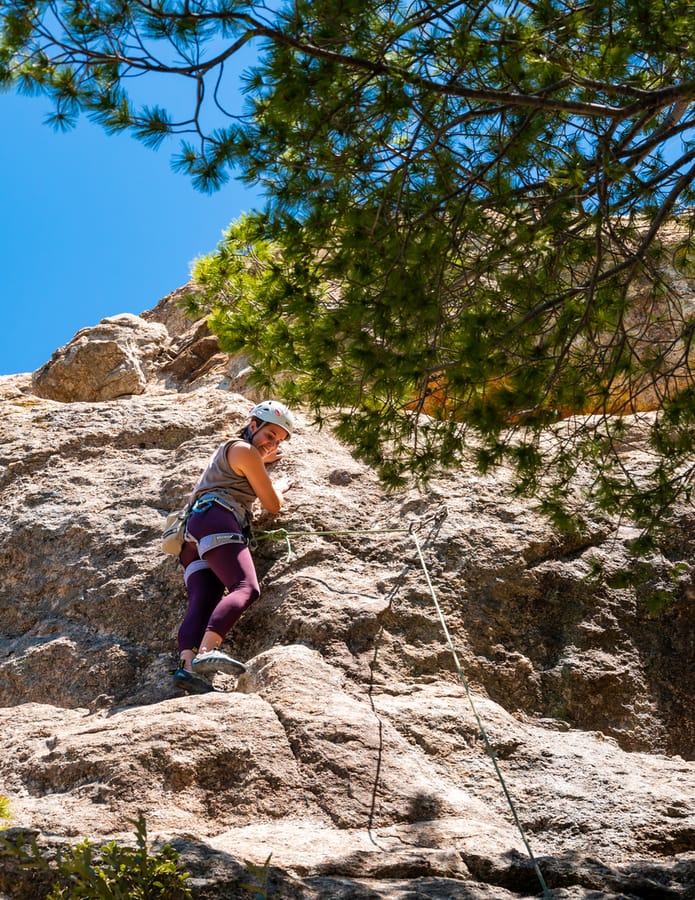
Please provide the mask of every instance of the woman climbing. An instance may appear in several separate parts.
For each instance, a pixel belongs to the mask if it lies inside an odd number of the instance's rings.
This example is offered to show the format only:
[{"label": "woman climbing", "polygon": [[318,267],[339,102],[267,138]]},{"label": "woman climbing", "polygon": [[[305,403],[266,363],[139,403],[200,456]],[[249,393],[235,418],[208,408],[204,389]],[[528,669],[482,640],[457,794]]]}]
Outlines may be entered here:
[{"label": "woman climbing", "polygon": [[222,443],[211,459],[191,495],[191,508],[186,527],[186,540],[179,556],[184,572],[188,598],[188,609],[178,632],[179,666],[173,674],[175,684],[191,694],[214,690],[212,684],[202,676],[218,672],[238,674],[244,671],[244,665],[219,649],[226,635],[243,613],[260,596],[259,585],[248,543],[252,505],[256,499],[272,514],[278,514],[291,483],[285,476],[272,481],[265,466],[283,457],[282,443],[290,438],[294,425],[291,413],[283,404],[267,399],[251,409],[249,423],[234,437]]}]

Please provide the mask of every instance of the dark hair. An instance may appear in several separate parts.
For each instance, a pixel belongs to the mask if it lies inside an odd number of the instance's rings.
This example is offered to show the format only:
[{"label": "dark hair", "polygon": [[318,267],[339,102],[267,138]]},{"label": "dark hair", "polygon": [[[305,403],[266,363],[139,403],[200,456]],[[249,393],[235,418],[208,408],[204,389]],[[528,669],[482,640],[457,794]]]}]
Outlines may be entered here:
[{"label": "dark hair", "polygon": [[267,423],[257,417],[252,417],[249,423],[242,427],[238,434],[242,439],[250,443],[253,435],[250,429],[251,423],[255,423],[258,429]]}]

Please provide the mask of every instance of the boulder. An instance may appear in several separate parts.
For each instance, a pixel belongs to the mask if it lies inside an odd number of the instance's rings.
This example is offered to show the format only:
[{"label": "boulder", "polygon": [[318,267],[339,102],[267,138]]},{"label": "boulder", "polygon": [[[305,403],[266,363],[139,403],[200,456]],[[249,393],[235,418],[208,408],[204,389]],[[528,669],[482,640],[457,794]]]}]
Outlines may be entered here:
[{"label": "boulder", "polygon": [[55,351],[50,360],[33,374],[33,389],[37,396],[68,403],[80,401],[89,402],[110,400],[118,397],[143,393],[155,363],[170,340],[165,326],[131,314],[122,314],[104,319],[96,326],[80,330],[69,343]]}]

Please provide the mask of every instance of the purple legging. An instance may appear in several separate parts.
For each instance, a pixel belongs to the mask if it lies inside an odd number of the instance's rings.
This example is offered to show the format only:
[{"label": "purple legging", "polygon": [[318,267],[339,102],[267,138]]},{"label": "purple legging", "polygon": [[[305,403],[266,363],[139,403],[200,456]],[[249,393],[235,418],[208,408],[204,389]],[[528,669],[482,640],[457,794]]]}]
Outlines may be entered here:
[{"label": "purple legging", "polygon": [[[243,613],[260,595],[258,581],[249,547],[242,543],[222,544],[204,554],[205,567],[195,568],[187,575],[188,608],[178,633],[178,651],[197,650],[206,630],[211,630],[224,637]],[[188,531],[199,540],[208,535],[232,532],[241,533],[238,522],[233,513],[213,503],[206,511],[192,514],[188,521]],[[187,540],[178,558],[185,569],[201,559],[195,543]]]}]

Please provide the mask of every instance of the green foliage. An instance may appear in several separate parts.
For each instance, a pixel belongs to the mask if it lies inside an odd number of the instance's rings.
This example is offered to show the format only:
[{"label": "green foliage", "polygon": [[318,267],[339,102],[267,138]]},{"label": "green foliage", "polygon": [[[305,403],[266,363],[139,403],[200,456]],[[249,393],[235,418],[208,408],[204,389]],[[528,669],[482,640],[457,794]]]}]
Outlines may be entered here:
[{"label": "green foliage", "polygon": [[[532,4],[459,2],[447,5],[349,0],[300,0],[286,4],[175,0],[166,3],[0,0],[0,83],[52,97],[55,127],[67,127],[81,111],[110,131],[127,130],[152,147],[177,134],[183,142],[173,164],[203,190],[216,190],[233,172],[266,190],[266,209],[231,227],[215,254],[198,262],[194,272],[205,294],[190,304],[206,311],[224,349],[249,353],[260,385],[306,405],[395,487],[411,476],[423,482],[472,452],[483,468],[506,463],[515,469],[520,491],[532,494],[559,523],[574,527],[564,511],[579,473],[594,472],[592,500],[602,511],[625,514],[656,535],[676,500],[689,497],[693,479],[693,316],[672,287],[671,263],[684,278],[692,272],[695,225],[695,56],[689,0],[589,3],[555,0]],[[658,406],[650,428],[655,461],[648,472],[629,468],[615,417]],[[196,87],[188,108],[165,110],[155,97],[143,104],[125,89],[136,83],[141,98],[149,74],[178,78]],[[259,57],[244,75],[245,116],[230,115],[229,62],[254,41]]]},{"label": "green foliage", "polygon": [[266,900],[269,896],[270,862],[272,854],[267,857],[262,867],[246,859],[245,864],[251,878],[249,882],[242,883],[241,887],[254,895],[254,900]]},{"label": "green foliage", "polygon": [[692,575],[691,566],[682,562],[673,566],[666,562],[660,562],[649,557],[647,546],[635,547],[635,557],[627,567],[615,570],[606,580],[607,587],[634,592],[640,605],[652,616],[657,616],[665,611],[676,602],[684,587],[689,584]]},{"label": "green foliage", "polygon": [[[455,465],[468,443],[482,471],[505,462],[516,469],[518,491],[538,497],[541,509],[561,528],[574,531],[579,524],[567,511],[572,486],[580,470],[593,471],[592,503],[608,513],[621,512],[645,528],[644,545],[634,547],[638,553],[650,548],[674,502],[690,493],[688,478],[682,479],[683,462],[692,454],[695,407],[689,387],[664,400],[651,428],[654,469],[632,474],[624,464],[623,449],[628,427],[625,418],[609,414],[610,394],[598,379],[609,370],[611,383],[637,378],[635,361],[624,359],[616,338],[617,320],[624,315],[625,295],[622,291],[613,317],[610,297],[597,311],[594,330],[606,335],[607,343],[563,344],[565,324],[560,318],[544,317],[543,334],[510,328],[509,318],[500,311],[502,300],[490,285],[472,310],[462,305],[451,323],[431,305],[411,306],[407,296],[398,308],[398,318],[385,310],[384,292],[367,299],[368,288],[355,289],[348,280],[328,277],[324,255],[308,259],[303,230],[269,240],[268,218],[257,213],[232,223],[215,253],[197,260],[192,275],[204,292],[198,295],[196,313],[206,313],[225,350],[250,352],[258,361],[256,383],[268,389],[280,389],[290,403],[310,403],[321,422],[328,408],[342,410],[332,420],[337,432],[377,469],[387,483],[398,487],[407,471],[425,481],[439,468]],[[431,320],[443,343],[456,349],[437,384],[422,343]],[[561,313],[570,319],[573,332],[585,308],[573,313],[569,304]],[[594,416],[568,420],[562,417],[572,410],[598,412]],[[428,264],[425,255],[418,262],[420,277]],[[427,408],[429,390],[437,405]],[[426,418],[419,416],[421,407],[431,414]]]},{"label": "green foliage", "polygon": [[9,798],[8,798],[0,794],[0,819],[6,819],[6,820],[11,818],[11,804]]},{"label": "green foliage", "polygon": [[54,863],[49,863],[42,854],[34,838],[27,849],[21,835],[13,843],[0,837],[0,848],[18,857],[23,864],[54,871],[57,878],[46,900],[85,898],[104,900],[189,900],[193,895],[186,883],[189,874],[181,869],[176,852],[166,843],[154,856],[148,852],[145,819],[141,812],[134,822],[136,835],[136,847],[121,847],[115,842],[109,842],[97,850],[86,839],[67,852],[59,854]]}]

